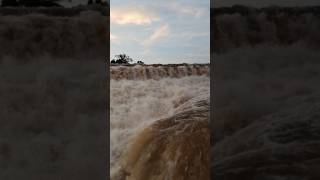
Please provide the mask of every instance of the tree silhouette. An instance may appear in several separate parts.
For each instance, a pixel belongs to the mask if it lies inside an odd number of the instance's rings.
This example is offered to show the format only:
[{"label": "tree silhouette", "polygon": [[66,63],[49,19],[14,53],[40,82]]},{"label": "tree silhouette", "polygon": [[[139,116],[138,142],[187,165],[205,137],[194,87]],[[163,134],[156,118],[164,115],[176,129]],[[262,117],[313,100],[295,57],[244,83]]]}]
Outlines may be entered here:
[{"label": "tree silhouette", "polygon": [[110,62],[114,62],[120,64],[127,64],[133,61],[132,58],[131,59],[128,55],[124,54],[118,54],[120,55],[115,55],[115,59],[114,59]]}]

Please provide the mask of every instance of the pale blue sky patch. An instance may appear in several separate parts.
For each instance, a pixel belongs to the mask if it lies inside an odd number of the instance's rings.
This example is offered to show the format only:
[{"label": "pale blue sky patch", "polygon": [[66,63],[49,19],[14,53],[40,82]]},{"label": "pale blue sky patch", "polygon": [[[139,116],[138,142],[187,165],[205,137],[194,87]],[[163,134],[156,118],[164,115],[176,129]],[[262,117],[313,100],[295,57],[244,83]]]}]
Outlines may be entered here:
[{"label": "pale blue sky patch", "polygon": [[111,59],[115,55],[121,53],[126,53],[135,60],[141,60],[148,64],[157,63],[167,64],[168,63],[208,63],[210,58],[209,47],[210,49],[210,1],[208,0],[145,0],[111,0],[110,4],[111,14]]}]

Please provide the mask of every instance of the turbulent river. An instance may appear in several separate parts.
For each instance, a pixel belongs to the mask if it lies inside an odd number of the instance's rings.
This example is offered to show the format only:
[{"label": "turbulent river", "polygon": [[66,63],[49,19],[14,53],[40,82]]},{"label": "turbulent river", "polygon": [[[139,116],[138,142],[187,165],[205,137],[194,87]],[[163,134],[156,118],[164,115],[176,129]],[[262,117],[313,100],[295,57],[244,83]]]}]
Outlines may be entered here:
[{"label": "turbulent river", "polygon": [[147,180],[168,179],[209,179],[209,146],[210,142],[209,125],[209,89],[210,85],[209,72],[209,65],[173,65],[139,66],[111,66],[111,80],[110,84],[111,92],[111,152],[110,156],[111,162],[111,179],[115,180],[126,179],[143,179]]}]

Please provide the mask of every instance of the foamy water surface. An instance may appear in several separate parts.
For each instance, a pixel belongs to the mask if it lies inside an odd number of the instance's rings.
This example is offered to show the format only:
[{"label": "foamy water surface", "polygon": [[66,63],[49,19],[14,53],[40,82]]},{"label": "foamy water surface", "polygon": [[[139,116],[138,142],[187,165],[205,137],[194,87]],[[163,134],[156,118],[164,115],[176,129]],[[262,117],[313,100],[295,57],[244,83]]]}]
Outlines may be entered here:
[{"label": "foamy water surface", "polygon": [[209,90],[210,84],[209,77],[205,75],[201,76],[187,76],[180,78],[164,78],[156,80],[151,79],[145,80],[126,80],[128,79],[116,80],[112,79],[110,84],[111,92],[111,119],[111,149],[110,153],[111,165],[111,177],[115,176],[121,168],[121,165],[123,160],[122,156],[130,146],[137,134],[156,121],[164,118],[173,116],[182,110],[183,105],[193,103],[199,96],[199,100],[204,97],[209,99]]}]

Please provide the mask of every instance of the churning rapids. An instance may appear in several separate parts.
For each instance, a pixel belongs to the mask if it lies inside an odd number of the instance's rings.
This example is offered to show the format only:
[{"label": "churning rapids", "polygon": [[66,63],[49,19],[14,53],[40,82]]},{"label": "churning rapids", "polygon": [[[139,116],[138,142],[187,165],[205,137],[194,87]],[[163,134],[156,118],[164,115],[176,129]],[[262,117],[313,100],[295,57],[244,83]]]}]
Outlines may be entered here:
[{"label": "churning rapids", "polygon": [[209,179],[209,152],[210,144],[209,121],[209,89],[210,85],[209,72],[209,65],[184,65],[161,65],[111,66],[111,80],[110,84],[111,90],[111,152],[110,156],[111,162],[111,180],[162,180],[164,179],[173,180]]},{"label": "churning rapids", "polygon": [[209,64],[176,64],[160,65],[156,64],[158,65],[135,65],[119,66],[115,65],[110,69],[111,73],[111,79],[117,80],[124,79],[134,80],[141,79],[139,80],[148,79],[159,79],[167,77],[168,78],[178,78],[186,76],[199,76],[204,75],[209,76],[210,68],[209,69]]}]

